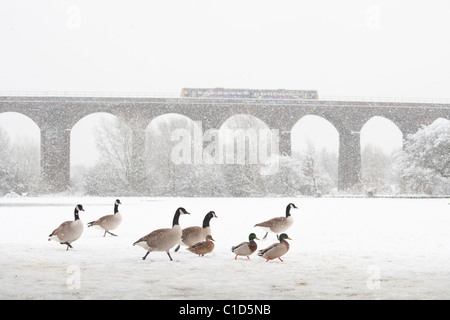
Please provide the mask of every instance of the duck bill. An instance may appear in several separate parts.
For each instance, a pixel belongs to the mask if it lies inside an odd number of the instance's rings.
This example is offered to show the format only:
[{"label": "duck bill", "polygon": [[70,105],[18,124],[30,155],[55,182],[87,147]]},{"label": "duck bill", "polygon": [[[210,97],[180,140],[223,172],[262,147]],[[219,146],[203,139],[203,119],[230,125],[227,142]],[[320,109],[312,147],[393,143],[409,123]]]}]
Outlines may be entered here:
[{"label": "duck bill", "polygon": [[287,239],[292,240],[294,240],[292,238],[288,237],[287,238]]}]

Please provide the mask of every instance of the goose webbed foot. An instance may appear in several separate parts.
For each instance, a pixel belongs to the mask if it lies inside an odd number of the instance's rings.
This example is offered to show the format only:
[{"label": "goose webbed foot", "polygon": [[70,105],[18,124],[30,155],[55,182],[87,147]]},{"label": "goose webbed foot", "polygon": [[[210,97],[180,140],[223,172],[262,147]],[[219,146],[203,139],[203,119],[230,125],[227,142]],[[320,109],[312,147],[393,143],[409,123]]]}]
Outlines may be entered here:
[{"label": "goose webbed foot", "polygon": [[167,255],[169,256],[170,260],[170,261],[174,261],[173,260],[169,252],[167,250]]},{"label": "goose webbed foot", "polygon": [[61,242],[61,244],[66,245],[67,245],[66,251],[68,251],[69,247],[72,249],[73,248],[70,243],[66,242]]}]

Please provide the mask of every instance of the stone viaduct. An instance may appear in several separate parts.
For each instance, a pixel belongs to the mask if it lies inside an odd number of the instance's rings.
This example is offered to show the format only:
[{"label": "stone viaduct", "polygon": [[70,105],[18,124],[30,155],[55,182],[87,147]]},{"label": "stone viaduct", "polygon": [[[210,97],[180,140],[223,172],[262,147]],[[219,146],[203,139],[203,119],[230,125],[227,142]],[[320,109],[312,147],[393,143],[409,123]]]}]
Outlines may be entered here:
[{"label": "stone viaduct", "polygon": [[278,129],[280,133],[280,153],[291,155],[291,129],[304,115],[316,115],[324,118],[334,125],[339,134],[338,190],[344,190],[350,188],[359,181],[361,162],[360,139],[359,133],[363,125],[373,116],[385,117],[397,125],[404,137],[408,134],[416,132],[422,125],[428,125],[438,118],[450,119],[450,104],[382,102],[301,100],[227,99],[187,98],[146,98],[82,97],[56,97],[2,96],[0,100],[0,112],[17,112],[25,115],[32,119],[41,130],[41,175],[50,192],[65,191],[70,182],[70,133],[73,126],[82,118],[95,112],[106,112],[123,118],[133,130],[133,153],[134,165],[139,165],[145,142],[145,128],[155,117],[170,113],[182,114],[195,121],[201,121],[204,129],[219,128],[229,117],[239,114],[251,115],[261,120],[271,129]]}]

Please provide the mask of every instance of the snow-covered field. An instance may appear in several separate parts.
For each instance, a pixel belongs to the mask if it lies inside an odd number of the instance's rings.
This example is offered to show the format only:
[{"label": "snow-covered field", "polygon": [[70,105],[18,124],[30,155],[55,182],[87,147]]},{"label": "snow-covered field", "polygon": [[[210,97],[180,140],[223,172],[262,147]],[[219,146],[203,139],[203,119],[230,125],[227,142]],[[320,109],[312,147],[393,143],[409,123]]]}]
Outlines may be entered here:
[{"label": "snow-covered field", "polygon": [[[82,237],[66,252],[66,247],[48,239],[48,235],[63,221],[72,220],[75,204],[82,203],[86,211],[81,213],[81,218],[85,224],[113,211],[114,198],[95,198],[46,197],[42,198],[0,198],[0,299],[450,299],[450,210],[449,199],[284,198],[253,198],[249,199],[215,198],[120,198],[123,222],[116,232],[119,237],[105,236],[101,230],[85,227]],[[215,240],[215,250],[204,257],[198,257],[183,248],[171,254],[174,260],[170,262],[165,252],[153,252],[143,261],[144,249],[132,246],[133,242],[155,229],[171,226],[173,215],[179,206],[185,207],[192,215],[180,216],[180,227],[201,225],[204,215],[213,209],[219,218],[211,220],[212,233]],[[277,260],[266,262],[255,254],[250,259],[241,257],[236,261],[230,247],[247,239],[250,232],[256,232],[261,239],[264,232],[253,227],[255,223],[284,214],[288,202],[294,202],[300,209],[292,211],[295,221],[288,234],[292,238],[290,251],[283,257],[284,262]],[[268,239],[257,241],[259,249],[276,242],[275,235],[269,234]]]}]

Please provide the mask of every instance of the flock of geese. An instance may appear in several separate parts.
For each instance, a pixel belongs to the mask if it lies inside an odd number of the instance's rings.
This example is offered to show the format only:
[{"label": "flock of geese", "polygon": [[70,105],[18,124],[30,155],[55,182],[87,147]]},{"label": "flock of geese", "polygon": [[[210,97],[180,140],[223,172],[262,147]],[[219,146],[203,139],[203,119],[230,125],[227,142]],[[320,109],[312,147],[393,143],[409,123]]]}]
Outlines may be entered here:
[{"label": "flock of geese", "polygon": [[[204,218],[202,226],[194,226],[182,229],[179,224],[179,219],[181,215],[190,214],[182,206],[176,210],[173,219],[172,228],[164,228],[155,230],[133,243],[133,246],[137,245],[143,248],[148,252],[141,258],[145,260],[150,252],[166,252],[170,260],[173,260],[169,251],[173,247],[177,246],[174,251],[177,252],[181,245],[187,246],[189,251],[200,256],[202,256],[214,250],[214,240],[211,235],[210,219],[218,217],[213,210],[208,212]],[[274,218],[254,225],[263,229],[266,233],[263,239],[267,237],[268,232],[272,232],[276,234],[279,242],[275,243],[264,249],[259,250],[258,254],[268,262],[269,260],[278,259],[283,262],[281,257],[289,251],[289,244],[286,239],[291,240],[285,232],[293,223],[293,218],[290,213],[290,209],[298,209],[293,203],[289,203],[286,208],[286,212],[285,216]],[[84,211],[83,206],[79,204],[74,208],[74,221],[65,221],[49,235],[49,241],[53,240],[67,246],[66,251],[70,248],[73,248],[71,244],[80,238],[83,232],[83,225],[79,216],[80,211]],[[118,208],[121,203],[118,198],[114,203],[114,214],[106,215],[95,221],[89,222],[86,226],[98,228],[104,231],[103,238],[107,233],[113,236],[118,236],[111,232],[120,225],[122,218]],[[249,242],[243,242],[231,248],[236,260],[238,256],[245,256],[250,260],[250,255],[254,253],[258,247],[254,239],[259,240],[254,232],[248,236]]]}]

